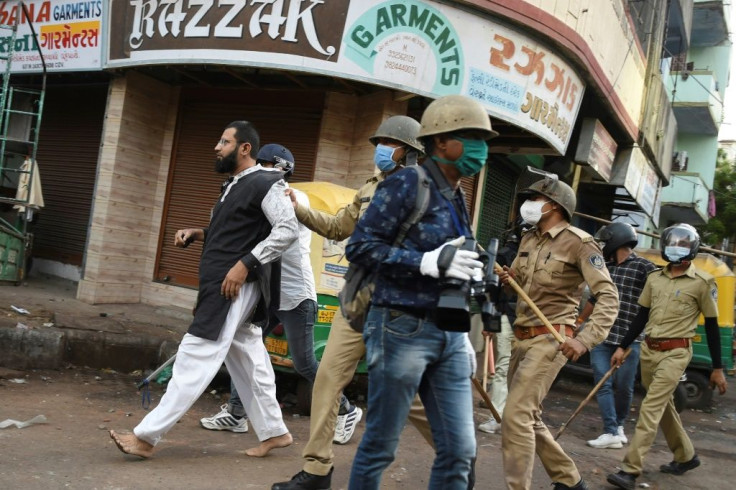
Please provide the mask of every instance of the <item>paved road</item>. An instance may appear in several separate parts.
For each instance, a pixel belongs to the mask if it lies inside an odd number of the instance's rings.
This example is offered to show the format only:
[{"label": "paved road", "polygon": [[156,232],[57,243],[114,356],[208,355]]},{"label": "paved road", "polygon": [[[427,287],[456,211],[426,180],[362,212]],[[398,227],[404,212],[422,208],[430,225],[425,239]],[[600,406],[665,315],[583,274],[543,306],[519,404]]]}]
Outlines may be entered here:
[{"label": "paved road", "polygon": [[[295,439],[294,445],[261,460],[247,457],[240,451],[258,443],[253,433],[240,435],[205,431],[198,426],[198,418],[217,412],[223,400],[220,393],[206,393],[162,442],[156,455],[145,461],[121,454],[107,436],[108,429],[130,429],[146,414],[134,385],[140,378],[125,374],[82,368],[69,368],[62,370],[19,372],[0,370],[0,421],[7,419],[26,420],[40,414],[47,416],[48,423],[20,429],[12,428],[0,429],[0,489],[180,489],[243,488],[268,489],[273,482],[286,479],[301,468],[300,453],[308,437],[308,417],[294,415],[288,406],[284,411],[287,423]],[[681,477],[667,476],[656,471],[659,465],[670,461],[671,456],[660,435],[647,460],[647,473],[639,480],[659,489],[732,489],[736,471],[733,449],[736,445],[736,383],[731,380],[733,392],[718,398],[714,413],[685,412],[683,418],[703,462],[702,467]],[[596,405],[592,403],[561,438],[561,443],[578,462],[582,473],[592,488],[607,488],[605,477],[623,457],[625,450],[591,450],[584,445],[584,439],[598,436],[599,425]],[[403,433],[397,461],[385,472],[383,489],[425,489],[433,454],[414,428],[408,426]],[[547,422],[556,426],[565,419],[591,387],[590,383],[576,379],[564,379],[556,385],[545,403]],[[478,489],[503,489],[499,436],[478,433]],[[335,446],[336,470],[333,482],[333,489],[345,489],[351,461],[364,426],[362,422],[353,441],[344,446]],[[533,488],[549,490],[551,484],[537,461]],[[476,407],[476,423],[485,420],[486,410]],[[154,405],[163,391],[155,384],[152,391]],[[351,384],[352,395],[356,397],[361,387]],[[16,384],[11,379],[24,379],[26,383]],[[633,432],[633,421],[626,429]],[[225,384],[222,380],[212,388]]]}]

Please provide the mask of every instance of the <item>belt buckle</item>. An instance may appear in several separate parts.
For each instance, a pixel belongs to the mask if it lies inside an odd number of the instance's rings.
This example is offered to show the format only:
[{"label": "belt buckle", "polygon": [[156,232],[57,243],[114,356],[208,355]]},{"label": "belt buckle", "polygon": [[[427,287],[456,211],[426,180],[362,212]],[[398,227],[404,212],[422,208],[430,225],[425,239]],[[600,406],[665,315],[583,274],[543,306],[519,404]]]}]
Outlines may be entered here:
[{"label": "belt buckle", "polygon": [[530,338],[531,334],[531,328],[522,326],[523,327],[519,327],[520,331],[520,335],[525,339]]}]

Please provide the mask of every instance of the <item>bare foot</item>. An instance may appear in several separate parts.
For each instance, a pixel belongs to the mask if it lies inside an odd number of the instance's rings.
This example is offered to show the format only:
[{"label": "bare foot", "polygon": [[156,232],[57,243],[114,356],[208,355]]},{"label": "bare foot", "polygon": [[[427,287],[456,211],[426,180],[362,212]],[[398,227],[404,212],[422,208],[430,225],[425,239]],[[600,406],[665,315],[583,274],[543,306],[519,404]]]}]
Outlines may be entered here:
[{"label": "bare foot", "polygon": [[293,440],[291,434],[287,432],[287,433],[280,436],[273,437],[261,442],[261,443],[258,447],[247,449],[245,452],[246,455],[254,457],[264,457],[273,449],[286,447],[292,444]]},{"label": "bare foot", "polygon": [[132,433],[120,434],[110,429],[110,436],[118,447],[123,453],[138,456],[144,458],[152,456],[154,447],[150,444],[138,438]]}]

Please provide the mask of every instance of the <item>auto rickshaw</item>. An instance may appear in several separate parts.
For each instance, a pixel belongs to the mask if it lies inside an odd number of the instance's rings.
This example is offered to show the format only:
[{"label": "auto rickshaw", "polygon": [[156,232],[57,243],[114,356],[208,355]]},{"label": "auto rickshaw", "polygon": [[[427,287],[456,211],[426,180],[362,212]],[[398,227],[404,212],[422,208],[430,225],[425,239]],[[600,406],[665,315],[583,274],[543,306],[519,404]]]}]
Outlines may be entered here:
[{"label": "auto rickshaw", "polygon": [[[699,253],[693,262],[695,267],[713,276],[718,287],[718,319],[721,342],[721,354],[724,370],[728,372],[732,371],[734,367],[733,344],[735,289],[736,285],[736,276],[724,262],[711,254]],[[709,380],[712,364],[704,328],[704,319],[702,314],[699,319],[696,334],[693,340],[693,357],[686,371],[687,380],[684,382],[687,393],[686,408],[708,408],[714,392],[709,386]],[[667,263],[661,256],[660,249],[638,249],[634,252],[663,268]]]},{"label": "auto rickshaw", "polygon": [[[345,256],[345,247],[347,240],[340,242],[324,238],[316,233],[312,233],[311,248],[311,263],[314,275],[318,306],[317,317],[314,327],[314,349],[317,360],[321,359],[329,334],[333,317],[339,307],[338,294],[344,283],[343,276],[349,266]],[[311,207],[334,215],[339,209],[353,201],[356,190],[326,182],[302,182],[291,184],[293,188],[303,191],[309,198]],[[274,369],[281,372],[294,373],[293,363],[285,333],[279,324],[266,338],[265,343]],[[297,387],[298,407],[306,412],[310,408],[311,386],[305,380],[300,378]],[[367,372],[365,361],[361,360],[356,371],[362,374]]]}]

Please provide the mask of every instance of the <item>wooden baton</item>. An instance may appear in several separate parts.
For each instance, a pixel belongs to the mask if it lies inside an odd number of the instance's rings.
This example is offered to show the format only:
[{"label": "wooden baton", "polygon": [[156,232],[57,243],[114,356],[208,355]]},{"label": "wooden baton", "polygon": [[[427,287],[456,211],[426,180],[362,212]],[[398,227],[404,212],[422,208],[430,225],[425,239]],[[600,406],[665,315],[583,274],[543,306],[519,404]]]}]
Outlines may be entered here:
[{"label": "wooden baton", "polygon": [[[542,312],[514,279],[509,275],[508,284],[512,287],[519,297],[526,302],[538,318],[559,343],[561,344],[565,342],[565,340],[549,321]],[[500,265],[495,261],[494,267],[496,274],[500,275],[504,272]]]},{"label": "wooden baton", "polygon": [[[577,408],[564,424],[560,428],[554,437],[556,441],[564,431],[583,408],[588,403],[601,387],[613,374],[621,365],[615,365],[610,368],[592,390],[585,399],[581,402]],[[630,347],[625,350],[622,360],[623,363],[631,352],[631,348]]]},{"label": "wooden baton", "polygon": [[480,394],[486,404],[489,408],[493,417],[497,421],[495,422],[501,423],[501,417],[493,405],[487,393],[478,380],[473,376],[471,379],[473,384],[476,388]]}]

